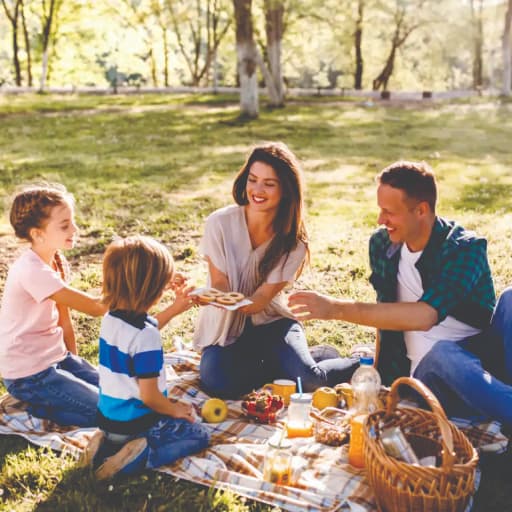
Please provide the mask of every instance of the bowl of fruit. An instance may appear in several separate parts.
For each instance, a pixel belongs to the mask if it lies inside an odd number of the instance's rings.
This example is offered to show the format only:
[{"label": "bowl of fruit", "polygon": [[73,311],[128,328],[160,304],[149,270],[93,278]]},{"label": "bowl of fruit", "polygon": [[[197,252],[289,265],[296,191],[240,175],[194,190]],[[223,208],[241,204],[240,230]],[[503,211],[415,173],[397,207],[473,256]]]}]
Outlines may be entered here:
[{"label": "bowl of fruit", "polygon": [[279,395],[273,394],[267,390],[262,390],[260,391],[254,391],[243,397],[241,406],[246,416],[261,423],[272,423],[276,421],[279,411],[283,408],[284,404],[283,398]]}]

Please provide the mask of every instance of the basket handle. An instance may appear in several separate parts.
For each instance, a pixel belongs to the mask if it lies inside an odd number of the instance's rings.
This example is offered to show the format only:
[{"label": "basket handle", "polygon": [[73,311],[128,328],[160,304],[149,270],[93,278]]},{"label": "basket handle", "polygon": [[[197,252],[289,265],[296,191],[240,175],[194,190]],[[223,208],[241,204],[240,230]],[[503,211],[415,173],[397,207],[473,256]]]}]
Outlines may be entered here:
[{"label": "basket handle", "polygon": [[328,423],[326,424],[336,425],[336,422],[329,419],[325,416],[328,416],[328,413],[333,412],[340,413],[345,416],[347,415],[347,411],[334,407],[326,407],[319,412],[315,412],[317,411],[311,409],[310,416],[318,421]]},{"label": "basket handle", "polygon": [[400,397],[399,396],[398,388],[403,385],[409,386],[419,393],[425,400],[434,414],[440,430],[443,449],[442,452],[442,468],[449,471],[455,462],[456,458],[453,448],[453,438],[448,419],[439,401],[427,386],[417,379],[409,377],[400,377],[393,382],[391,388],[386,410],[386,415],[390,417],[396,408]]}]

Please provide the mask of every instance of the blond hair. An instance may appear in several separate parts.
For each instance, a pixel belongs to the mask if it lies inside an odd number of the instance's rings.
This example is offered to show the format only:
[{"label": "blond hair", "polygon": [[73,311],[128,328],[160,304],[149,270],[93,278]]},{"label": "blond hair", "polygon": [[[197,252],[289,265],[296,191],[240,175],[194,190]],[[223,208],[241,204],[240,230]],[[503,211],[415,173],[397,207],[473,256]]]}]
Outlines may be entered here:
[{"label": "blond hair", "polygon": [[103,303],[111,310],[121,309],[144,314],[159,299],[172,276],[174,271],[174,263],[171,255],[166,247],[152,238],[144,236],[133,236],[114,241],[107,247],[103,261]]},{"label": "blond hair", "polygon": [[25,187],[14,196],[10,212],[10,222],[14,230],[15,234],[18,238],[32,242],[30,231],[35,228],[41,229],[45,226],[51,215],[53,208],[64,204],[68,204],[74,207],[74,198],[72,194],[68,192],[64,186],[59,184],[54,184],[50,185],[30,185]]}]

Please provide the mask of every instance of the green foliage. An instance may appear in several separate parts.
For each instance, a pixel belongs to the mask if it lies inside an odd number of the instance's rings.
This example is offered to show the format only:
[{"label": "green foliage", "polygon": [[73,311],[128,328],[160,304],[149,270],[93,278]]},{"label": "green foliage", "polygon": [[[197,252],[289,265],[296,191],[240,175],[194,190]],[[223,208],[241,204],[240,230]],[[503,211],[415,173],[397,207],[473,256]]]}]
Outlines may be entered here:
[{"label": "green foliage", "polygon": [[[263,110],[259,119],[242,123],[238,118],[237,99],[231,96],[20,96],[0,96],[0,195],[7,199],[19,185],[34,180],[61,181],[75,194],[81,241],[68,255],[73,269],[73,286],[99,293],[102,251],[113,237],[139,233],[152,235],[169,245],[180,269],[199,285],[204,285],[206,269],[197,251],[205,217],[216,208],[231,203],[231,182],[251,145],[262,140],[283,140],[301,157],[305,167],[307,223],[311,241],[311,263],[294,288],[307,288],[355,300],[374,301],[374,294],[368,281],[367,241],[377,221],[374,177],[381,168],[399,158],[429,161],[435,167],[440,186],[439,212],[464,224],[488,239],[490,260],[498,293],[512,282],[509,241],[512,235],[512,157],[509,150],[512,121],[509,104],[492,104],[480,99],[470,103],[433,103],[426,106],[368,107],[346,100],[294,102],[285,109]],[[35,449],[19,438],[1,437],[0,442],[0,490],[1,510],[168,510],[271,511],[270,507],[244,500],[229,493],[217,492],[153,473],[105,484],[96,483],[89,471],[78,469],[72,460],[44,450]],[[342,323],[314,321],[305,326],[310,343],[333,343],[345,353],[356,343],[374,341],[374,330]],[[98,320],[74,313],[80,354],[97,363]],[[0,290],[5,278],[6,266],[18,249],[8,235],[7,200],[0,210]],[[190,341],[197,312],[192,310],[175,319],[163,332],[165,347],[170,349],[176,334]],[[484,477],[483,497],[504,484],[497,474],[494,483]],[[492,510],[510,509],[510,498],[500,495],[501,504]],[[489,510],[483,498],[479,510]],[[165,305],[173,298],[167,294],[162,301]]]},{"label": "green foliage", "polygon": [[[228,0],[172,0],[110,0],[106,2],[86,2],[82,0],[69,0],[61,3],[51,42],[49,84],[55,86],[113,86],[117,79],[132,77],[132,84],[160,87],[190,84],[213,85],[213,53],[214,39],[220,39],[216,56],[218,85],[237,85],[235,41],[232,2]],[[397,21],[396,6],[404,7],[406,14],[403,28],[415,28],[397,54],[394,73],[390,85],[391,90],[445,90],[471,87],[474,29],[469,3],[458,0],[409,0],[405,2],[389,0],[285,0],[285,32],[282,47],[283,74],[290,86],[352,88],[354,81],[354,36],[358,2],[363,5],[362,44],[364,64],[363,85],[368,90],[385,63]],[[504,2],[485,2],[483,14],[484,36],[484,73],[486,86],[497,86],[501,80],[501,41],[505,7]],[[41,28],[41,2],[24,2],[34,81],[38,81],[42,61]],[[14,84],[11,25],[0,7],[0,84]],[[254,2],[253,12],[255,36],[264,57],[266,52],[263,8],[261,2]],[[24,85],[27,85],[27,57],[21,24],[18,29],[19,56]],[[211,64],[207,73],[201,70]]]}]

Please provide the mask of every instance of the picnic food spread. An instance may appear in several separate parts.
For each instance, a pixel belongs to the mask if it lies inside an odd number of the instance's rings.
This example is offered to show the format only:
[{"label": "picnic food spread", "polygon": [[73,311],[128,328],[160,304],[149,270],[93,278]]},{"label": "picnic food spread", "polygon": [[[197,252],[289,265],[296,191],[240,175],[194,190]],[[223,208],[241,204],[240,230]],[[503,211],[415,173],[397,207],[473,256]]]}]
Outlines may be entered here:
[{"label": "picnic food spread", "polygon": [[262,390],[260,391],[254,391],[250,393],[243,398],[241,406],[246,415],[262,423],[271,423],[276,421],[277,413],[283,408],[284,402],[281,396],[273,394],[267,390]]},{"label": "picnic food spread", "polygon": [[215,303],[223,305],[234,305],[241,301],[245,298],[243,294],[238,292],[223,292],[218,290],[214,288],[209,288],[202,291],[198,294],[199,304],[205,305]]}]

